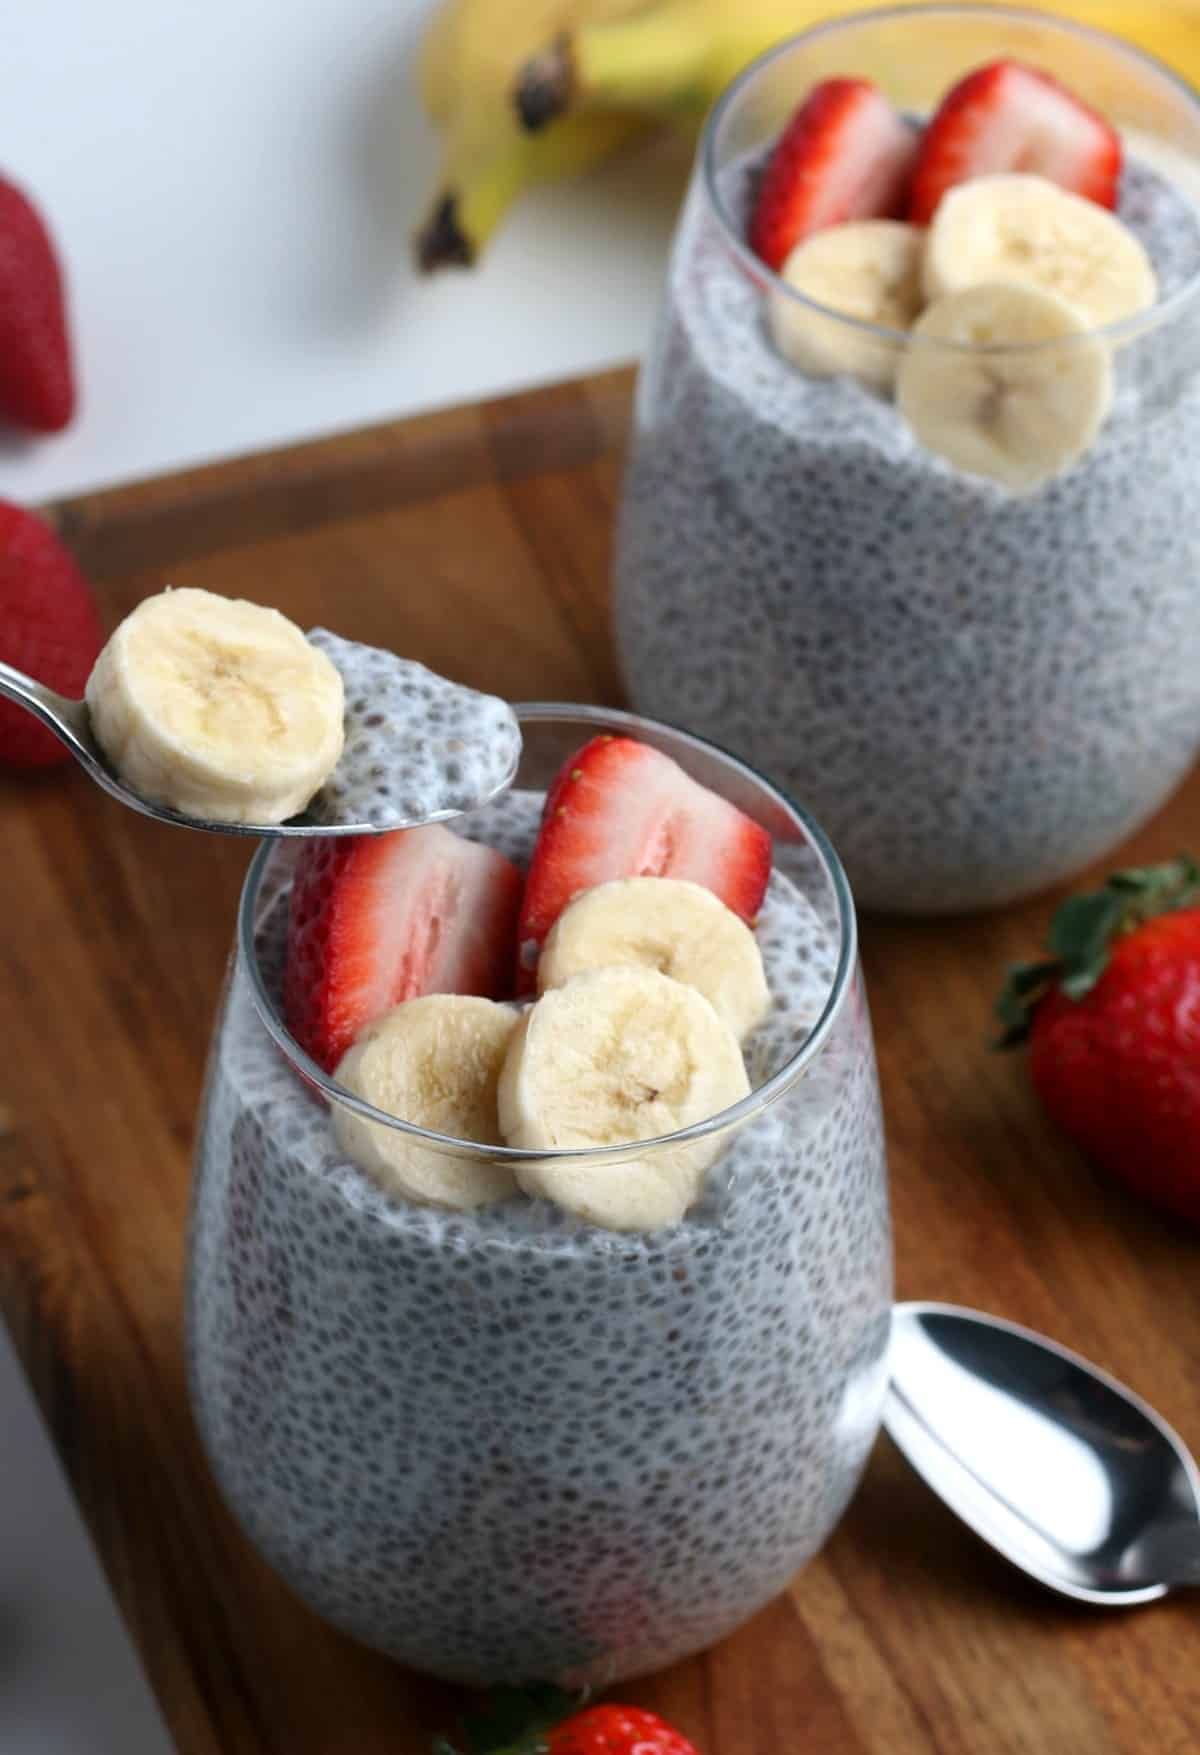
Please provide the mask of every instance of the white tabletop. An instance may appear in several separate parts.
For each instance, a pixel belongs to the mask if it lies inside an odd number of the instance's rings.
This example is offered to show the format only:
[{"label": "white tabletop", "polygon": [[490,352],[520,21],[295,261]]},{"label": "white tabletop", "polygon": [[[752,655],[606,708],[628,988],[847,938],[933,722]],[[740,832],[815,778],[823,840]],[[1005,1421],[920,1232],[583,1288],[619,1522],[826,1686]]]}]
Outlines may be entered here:
[{"label": "white tabletop", "polygon": [[412,54],[426,0],[59,0],[0,8],[0,170],[28,188],[49,217],[67,266],[81,377],[81,414],[62,437],[0,441],[0,494],[31,502],[611,365],[638,354],[650,330],[686,160],[680,150],[635,152],[576,185],[535,192],[516,209],[479,268],[420,279],[410,265],[410,241],[434,184],[437,147],[413,93]]}]

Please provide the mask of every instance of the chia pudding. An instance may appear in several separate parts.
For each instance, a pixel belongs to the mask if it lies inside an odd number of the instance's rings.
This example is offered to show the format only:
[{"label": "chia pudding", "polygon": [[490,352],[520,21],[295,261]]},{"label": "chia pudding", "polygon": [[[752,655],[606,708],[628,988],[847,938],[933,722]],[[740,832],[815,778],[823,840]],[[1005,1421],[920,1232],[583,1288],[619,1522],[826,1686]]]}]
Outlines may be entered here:
[{"label": "chia pudding", "polygon": [[1126,160],[1118,213],[1150,253],[1160,298],[1139,329],[1112,347],[1115,398],[1098,438],[1066,472],[1025,494],[961,470],[923,447],[888,396],[849,376],[808,377],[774,349],[768,321],[768,274],[733,243],[745,237],[765,147],[720,160],[725,113],[710,123],[711,187],[700,167],[680,225],[659,332],[641,381],[618,540],[615,617],[620,660],[635,707],[719,740],[805,800],[834,836],[861,906],[909,912],[951,911],[1004,902],[1056,882],[1112,849],[1160,806],[1200,751],[1200,530],[1194,482],[1200,439],[1200,214],[1181,189],[1135,156]]},{"label": "chia pudding", "polygon": [[400,823],[440,820],[474,808],[510,783],[519,756],[520,736],[513,710],[507,702],[454,683],[421,664],[317,628],[308,633],[309,642],[329,658],[342,675],[345,691],[345,744],[338,764],[309,808],[309,819],[326,827],[367,823],[383,828]]},{"label": "chia pudding", "polygon": [[[599,1685],[659,1668],[724,1636],[781,1589],[827,1537],[851,1496],[876,1433],[885,1386],[891,1271],[886,1175],[870,1028],[844,885],[778,795],[758,786],[758,810],[775,837],[775,865],[757,929],[773,1006],[745,1046],[754,1094],[683,1221],[652,1233],[613,1233],[529,1197],[452,1213],[395,1199],[339,1152],[318,1075],[296,1055],[278,1022],[293,846],[261,851],[247,884],[242,931],[210,1065],[192,1215],[188,1334],[193,1406],[221,1490],[253,1542],[309,1605],[347,1632],[411,1665],[472,1685],[535,1678]],[[527,863],[542,801],[529,790],[503,797],[458,825],[459,831]],[[541,787],[563,752],[540,754],[551,729],[525,715],[522,780]],[[723,759],[659,729],[657,742],[711,785]],[[747,810],[757,783],[732,765]],[[601,723],[569,721],[579,743]]]}]

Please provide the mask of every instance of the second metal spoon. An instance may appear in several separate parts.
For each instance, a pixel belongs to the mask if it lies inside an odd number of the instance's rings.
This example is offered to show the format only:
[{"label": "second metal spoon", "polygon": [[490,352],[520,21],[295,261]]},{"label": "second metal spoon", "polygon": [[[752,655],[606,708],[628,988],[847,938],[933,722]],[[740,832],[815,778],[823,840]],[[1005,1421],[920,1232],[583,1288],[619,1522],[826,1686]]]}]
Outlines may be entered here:
[{"label": "second metal spoon", "polygon": [[1121,1608],[1155,1600],[1177,1586],[1200,1586],[1200,1471],[1180,1438],[1145,1402],[1087,1361],[1025,1328],[971,1310],[935,1303],[908,1303],[894,1308],[885,1427],[909,1462],[949,1507],[1001,1554],[1043,1584],[1071,1598]]}]

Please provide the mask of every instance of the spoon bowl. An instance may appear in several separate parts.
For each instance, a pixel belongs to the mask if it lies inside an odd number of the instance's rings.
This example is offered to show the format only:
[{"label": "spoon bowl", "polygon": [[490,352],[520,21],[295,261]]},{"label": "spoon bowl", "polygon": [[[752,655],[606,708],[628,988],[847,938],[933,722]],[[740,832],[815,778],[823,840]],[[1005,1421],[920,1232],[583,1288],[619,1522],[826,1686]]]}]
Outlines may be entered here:
[{"label": "spoon bowl", "polygon": [[255,823],[193,817],[148,799],[123,782],[108,762],[93,733],[86,701],[67,698],[0,660],[0,696],[24,707],[63,743],[90,778],[121,803],[147,817],[179,827],[207,832],[258,838],[368,835],[448,821],[487,804],[510,786],[515,775],[519,750],[515,752],[509,769],[485,795],[471,801],[470,806],[428,811],[416,817],[396,812],[379,813],[366,820],[340,812],[337,804],[329,801],[322,810],[322,788],[304,812],[282,823]]},{"label": "spoon bowl", "polygon": [[907,1303],[894,1307],[885,1428],[908,1461],[950,1508],[993,1548],[1042,1584],[1077,1601],[1126,1608],[1158,1599],[1177,1586],[1200,1585],[1200,1471],[1179,1436],[1140,1398],[1079,1356],[1021,1327],[974,1311],[939,1303]]}]

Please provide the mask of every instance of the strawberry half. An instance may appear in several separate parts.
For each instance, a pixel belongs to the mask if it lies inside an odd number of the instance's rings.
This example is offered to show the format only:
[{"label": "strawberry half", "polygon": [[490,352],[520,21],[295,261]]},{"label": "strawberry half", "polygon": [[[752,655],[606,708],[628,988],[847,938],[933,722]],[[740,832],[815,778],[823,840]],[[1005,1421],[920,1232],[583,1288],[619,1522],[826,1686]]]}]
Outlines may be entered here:
[{"label": "strawberry half", "polygon": [[295,1040],[327,1071],[333,1071],[353,1040],[368,1024],[403,1000],[431,993],[465,993],[498,998],[510,987],[522,878],[516,867],[494,850],[468,842],[438,825],[372,836],[307,840],[296,870],[290,908],[284,988],[285,1020]]},{"label": "strawberry half", "polygon": [[0,176],[0,414],[35,432],[55,432],[67,425],[74,411],[75,393],[63,283],[57,255],[47,227],[31,201],[13,184]]},{"label": "strawberry half", "polygon": [[918,148],[916,133],[869,80],[837,77],[817,85],[786,126],[766,168],[750,226],[749,244],[769,267],[778,272],[797,243],[813,233],[847,221],[903,215]]},{"label": "strawberry half", "polygon": [[632,876],[660,876],[691,880],[708,888],[745,921],[752,923],[762,902],[771,868],[771,840],[767,831],[731,804],[690,778],[672,759],[647,745],[629,738],[597,736],[565,764],[549,788],[520,913],[518,991],[533,992],[539,949],[558,916],[577,894],[607,881]]},{"label": "strawberry half", "polygon": [[913,179],[909,218],[914,224],[929,224],[948,189],[982,175],[1016,172],[1039,175],[1110,210],[1116,206],[1123,156],[1120,138],[1107,121],[1049,75],[1020,63],[1001,60],[970,73],[947,94],[925,131]]}]

